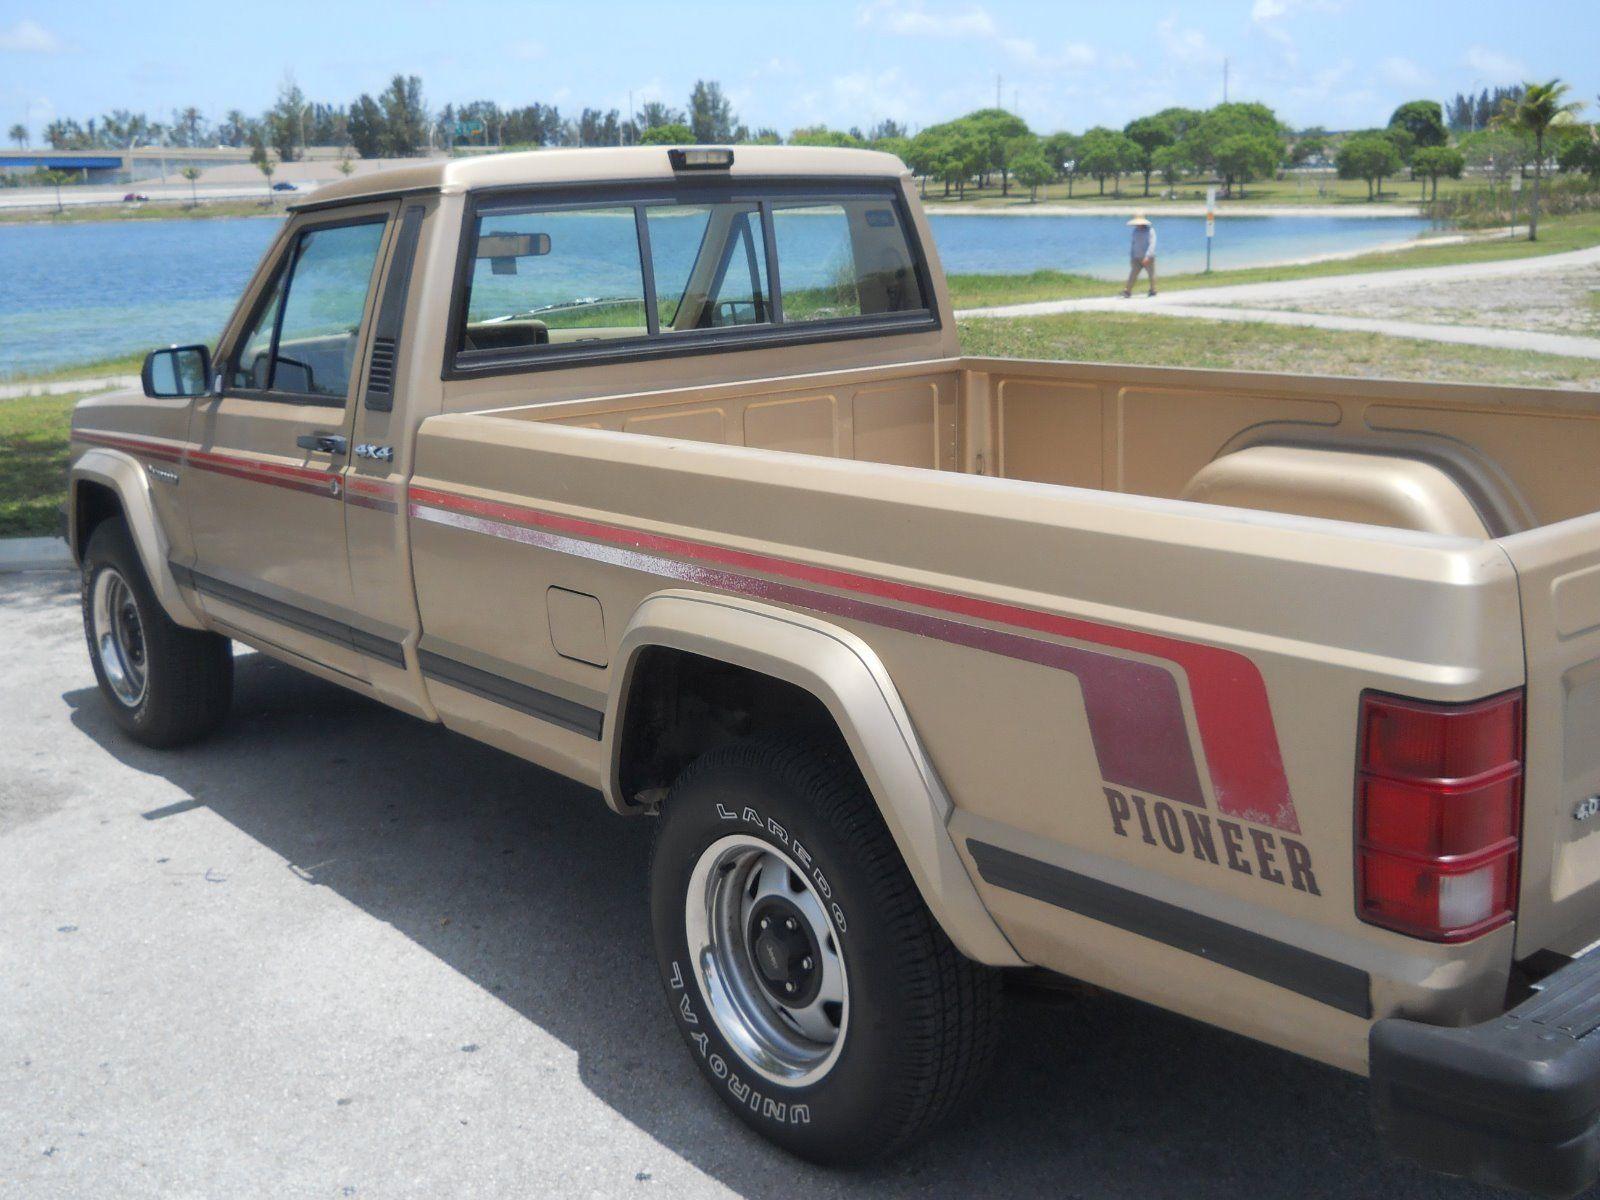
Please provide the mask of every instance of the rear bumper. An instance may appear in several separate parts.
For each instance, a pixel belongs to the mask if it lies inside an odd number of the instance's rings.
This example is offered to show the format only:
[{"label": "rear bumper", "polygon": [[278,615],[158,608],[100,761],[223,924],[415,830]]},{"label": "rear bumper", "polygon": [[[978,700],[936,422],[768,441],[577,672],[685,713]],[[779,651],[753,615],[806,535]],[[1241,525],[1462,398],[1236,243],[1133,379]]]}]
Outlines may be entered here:
[{"label": "rear bumper", "polygon": [[1569,1197],[1587,1188],[1600,1173],[1600,953],[1592,952],[1545,978],[1534,996],[1505,1014],[1473,1027],[1447,1028],[1394,1018],[1377,1021],[1370,1034],[1370,1074],[1378,1129],[1387,1148],[1437,1171],[1551,1197]]}]

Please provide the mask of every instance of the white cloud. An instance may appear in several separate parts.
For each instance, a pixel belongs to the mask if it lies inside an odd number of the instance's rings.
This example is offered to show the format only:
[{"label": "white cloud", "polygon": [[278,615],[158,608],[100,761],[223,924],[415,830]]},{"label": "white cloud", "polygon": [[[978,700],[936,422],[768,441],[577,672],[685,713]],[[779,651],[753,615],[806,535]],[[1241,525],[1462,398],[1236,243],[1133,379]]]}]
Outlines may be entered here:
[{"label": "white cloud", "polygon": [[1381,74],[1385,81],[1398,88],[1422,88],[1431,84],[1431,77],[1413,61],[1401,56],[1389,56],[1382,61],[1379,68]]},{"label": "white cloud", "polygon": [[63,45],[58,37],[35,21],[26,18],[19,20],[7,29],[0,29],[0,51],[49,54],[57,53],[63,49]]},{"label": "white cloud", "polygon": [[1288,11],[1285,0],[1255,0],[1251,14],[1251,19],[1256,22],[1266,22],[1282,16]]},{"label": "white cloud", "polygon": [[1518,82],[1527,77],[1527,68],[1522,61],[1499,53],[1482,46],[1472,46],[1462,60],[1468,68],[1483,75],[1491,82]]},{"label": "white cloud", "polygon": [[1156,30],[1157,36],[1167,57],[1182,63],[1198,63],[1213,59],[1218,56],[1203,32],[1194,28],[1179,29],[1175,17],[1169,16],[1157,23]]},{"label": "white cloud", "polygon": [[529,39],[513,41],[505,47],[505,52],[509,57],[521,61],[533,61],[544,57],[546,50],[543,44]]},{"label": "white cloud", "polygon": [[859,25],[880,27],[895,35],[954,39],[967,37],[994,38],[999,34],[992,16],[983,7],[973,6],[959,10],[931,11],[916,0],[875,0],[860,11],[858,21]]}]

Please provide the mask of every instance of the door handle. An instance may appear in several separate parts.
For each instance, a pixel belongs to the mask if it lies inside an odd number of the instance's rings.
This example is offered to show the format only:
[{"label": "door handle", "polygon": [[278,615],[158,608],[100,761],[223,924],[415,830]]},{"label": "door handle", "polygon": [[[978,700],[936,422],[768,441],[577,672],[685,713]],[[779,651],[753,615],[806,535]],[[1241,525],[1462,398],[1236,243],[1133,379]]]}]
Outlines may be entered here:
[{"label": "door handle", "polygon": [[319,432],[310,433],[296,437],[296,447],[316,452],[335,454],[344,454],[348,445],[347,439],[342,435]]}]

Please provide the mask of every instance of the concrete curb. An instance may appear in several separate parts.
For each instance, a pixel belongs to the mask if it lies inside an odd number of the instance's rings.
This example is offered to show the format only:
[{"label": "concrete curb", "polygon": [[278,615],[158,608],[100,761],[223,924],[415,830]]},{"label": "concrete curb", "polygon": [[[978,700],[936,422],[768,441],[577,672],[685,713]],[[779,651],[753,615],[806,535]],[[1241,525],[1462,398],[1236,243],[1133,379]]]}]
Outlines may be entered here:
[{"label": "concrete curb", "polygon": [[32,537],[28,538],[0,538],[0,574],[35,571],[70,571],[76,567],[66,541],[51,537]]},{"label": "concrete curb", "polygon": [[140,385],[140,377],[133,375],[110,376],[8,385],[0,385],[0,400],[49,395],[60,395],[136,387]]}]

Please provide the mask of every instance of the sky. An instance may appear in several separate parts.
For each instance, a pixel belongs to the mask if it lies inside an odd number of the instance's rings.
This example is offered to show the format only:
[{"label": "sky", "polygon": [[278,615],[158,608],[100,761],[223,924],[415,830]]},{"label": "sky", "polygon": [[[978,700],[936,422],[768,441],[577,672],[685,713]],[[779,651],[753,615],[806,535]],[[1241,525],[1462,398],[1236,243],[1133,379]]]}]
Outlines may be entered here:
[{"label": "sky", "polygon": [[1593,0],[1537,0],[1522,7],[1494,0],[1212,0],[1030,3],[1025,0],[810,0],[805,4],[694,2],[533,3],[388,0],[382,4],[282,0],[241,10],[198,0],[121,3],[0,0],[0,130],[22,121],[35,139],[53,116],[86,118],[114,108],[142,110],[155,120],[192,103],[214,120],[232,107],[259,114],[289,75],[314,99],[343,104],[365,91],[377,94],[395,72],[419,74],[429,107],[473,100],[624,110],[655,98],[682,107],[696,78],[720,80],[745,124],[787,131],[820,122],[841,129],[890,117],[916,129],[996,101],[1021,114],[1038,132],[1122,123],[1169,105],[1203,107],[1221,101],[1226,60],[1229,98],[1265,101],[1290,125],[1345,129],[1381,125],[1404,100],[1560,75],[1595,119],[1600,82],[1600,6]]}]

